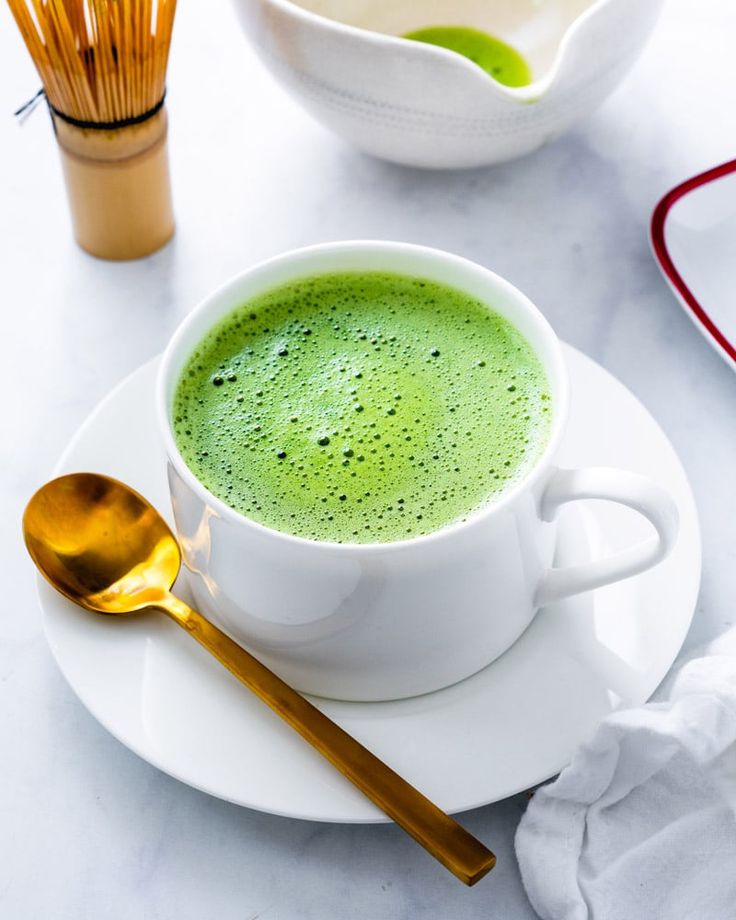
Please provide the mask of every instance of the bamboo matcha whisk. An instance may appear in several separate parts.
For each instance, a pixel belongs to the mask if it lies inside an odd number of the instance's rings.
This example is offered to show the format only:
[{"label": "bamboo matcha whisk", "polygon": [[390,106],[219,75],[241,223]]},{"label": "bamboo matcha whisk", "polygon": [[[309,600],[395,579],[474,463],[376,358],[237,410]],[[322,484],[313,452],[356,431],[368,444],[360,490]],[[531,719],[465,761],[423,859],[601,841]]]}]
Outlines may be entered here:
[{"label": "bamboo matcha whisk", "polygon": [[107,259],[130,259],[149,254],[168,242],[174,229],[167,155],[167,117],[164,105],[166,71],[176,0],[7,0],[41,78],[61,154],[76,241],[89,253]]}]

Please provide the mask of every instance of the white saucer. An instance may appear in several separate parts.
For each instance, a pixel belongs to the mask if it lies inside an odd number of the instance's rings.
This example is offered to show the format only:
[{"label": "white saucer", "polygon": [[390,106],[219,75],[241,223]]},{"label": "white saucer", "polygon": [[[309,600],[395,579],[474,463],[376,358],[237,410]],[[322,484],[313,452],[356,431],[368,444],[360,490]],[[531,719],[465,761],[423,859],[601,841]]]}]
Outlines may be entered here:
[{"label": "white saucer", "polygon": [[[646,473],[676,496],[682,517],[680,541],[667,561],[643,576],[541,611],[526,633],[506,654],[477,675],[443,691],[397,702],[356,703],[316,700],[319,706],[448,812],[458,812],[498,800],[540,782],[559,771],[597,722],[614,708],[646,700],[664,676],[682,644],[693,615],[699,583],[701,558],[697,515],[687,479],[669,442],[641,404],[616,380],[588,358],[567,347],[573,394],[569,430],[561,456],[565,465],[608,464]],[[161,614],[119,621],[83,612],[39,581],[48,640],[62,672],[87,708],[111,733],[147,761],[188,784],[226,800],[268,812],[306,819],[339,822],[381,822],[384,816],[194,642]],[[58,472],[89,470],[111,474],[133,485],[169,517],[165,462],[156,427],[153,401],[154,361],[130,376],[100,405],[77,434],[59,464]],[[647,525],[634,513],[602,503],[577,504],[561,523],[559,562],[579,560],[629,544],[647,532]]]}]

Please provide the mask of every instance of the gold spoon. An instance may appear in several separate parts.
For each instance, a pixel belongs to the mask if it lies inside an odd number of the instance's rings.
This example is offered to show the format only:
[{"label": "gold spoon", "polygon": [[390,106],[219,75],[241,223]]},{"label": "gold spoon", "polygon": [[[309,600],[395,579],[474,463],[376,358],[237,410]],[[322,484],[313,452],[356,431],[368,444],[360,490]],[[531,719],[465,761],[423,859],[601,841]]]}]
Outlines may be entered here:
[{"label": "gold spoon", "polygon": [[156,510],[140,495],[119,481],[95,473],[68,474],[46,484],[32,497],[24,513],[23,526],[25,542],[33,561],[49,583],[70,600],[86,609],[106,614],[127,615],[150,609],[160,610],[182,627],[338,769],[350,781],[466,885],[473,885],[496,865],[493,853],[429,800],[240,646],[170,592],[180,568],[181,556],[177,540]]}]

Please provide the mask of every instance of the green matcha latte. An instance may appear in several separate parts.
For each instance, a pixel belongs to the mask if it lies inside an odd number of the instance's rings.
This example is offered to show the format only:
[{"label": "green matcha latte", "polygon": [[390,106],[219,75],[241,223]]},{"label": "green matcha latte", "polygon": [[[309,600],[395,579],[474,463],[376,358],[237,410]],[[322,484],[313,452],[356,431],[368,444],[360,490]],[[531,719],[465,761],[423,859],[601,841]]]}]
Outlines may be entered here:
[{"label": "green matcha latte", "polygon": [[356,543],[390,542],[427,534],[464,518],[495,499],[527,473],[546,447],[552,423],[548,382],[537,356],[516,328],[486,305],[453,288],[419,278],[366,272],[320,275],[290,282],[243,303],[210,331],[190,355],[176,387],[173,410],[175,440],[186,463],[208,490],[250,519],[277,530],[314,540]]}]

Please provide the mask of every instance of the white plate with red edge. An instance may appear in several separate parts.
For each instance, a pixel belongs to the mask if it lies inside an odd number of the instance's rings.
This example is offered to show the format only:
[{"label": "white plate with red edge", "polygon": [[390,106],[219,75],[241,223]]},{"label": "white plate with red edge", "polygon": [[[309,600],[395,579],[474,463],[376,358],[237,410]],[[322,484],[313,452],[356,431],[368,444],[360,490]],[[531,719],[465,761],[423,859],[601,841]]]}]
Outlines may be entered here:
[{"label": "white plate with red edge", "polygon": [[728,363],[736,370],[736,160],[732,160],[693,177],[675,187],[662,198],[653,212],[651,224],[651,242],[658,264],[676,296],[699,330]]},{"label": "white plate with red edge", "polygon": [[[659,566],[635,578],[544,609],[511,649],[481,672],[449,688],[411,699],[373,704],[313,699],[323,710],[448,812],[458,812],[492,802],[531,787],[560,771],[601,718],[619,707],[644,702],[664,677],[684,641],[695,607],[701,568],[699,526],[691,490],[674,450],[648,412],[622,384],[585,356],[566,345],[572,395],[569,425],[560,453],[566,466],[601,464],[631,469],[648,475],[673,493],[681,514],[681,530],[672,555]],[[380,822],[388,819],[177,626],[162,615],[152,613],[121,620],[83,612],[38,579],[47,638],[62,673],[92,715],[120,741],[150,763],[187,784],[237,804],[280,815],[331,822]],[[105,399],[77,433],[58,465],[57,472],[97,471],[121,478],[142,493],[171,520],[165,458],[157,428],[153,398],[156,361],[136,371]],[[639,515],[605,502],[580,503],[566,509],[561,519],[557,563],[566,565],[616,550],[648,536],[648,526]]]}]

